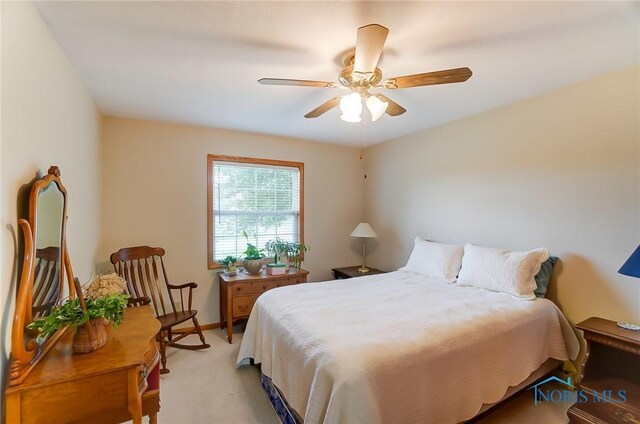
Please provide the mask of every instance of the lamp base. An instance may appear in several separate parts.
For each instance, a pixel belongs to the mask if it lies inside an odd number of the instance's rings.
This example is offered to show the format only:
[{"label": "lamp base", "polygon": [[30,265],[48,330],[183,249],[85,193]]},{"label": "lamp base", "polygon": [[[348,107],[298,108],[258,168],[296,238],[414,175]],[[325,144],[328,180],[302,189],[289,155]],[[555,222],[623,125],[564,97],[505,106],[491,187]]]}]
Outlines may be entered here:
[{"label": "lamp base", "polygon": [[367,273],[371,270],[368,268],[363,266],[363,267],[358,268],[357,271],[360,273]]}]

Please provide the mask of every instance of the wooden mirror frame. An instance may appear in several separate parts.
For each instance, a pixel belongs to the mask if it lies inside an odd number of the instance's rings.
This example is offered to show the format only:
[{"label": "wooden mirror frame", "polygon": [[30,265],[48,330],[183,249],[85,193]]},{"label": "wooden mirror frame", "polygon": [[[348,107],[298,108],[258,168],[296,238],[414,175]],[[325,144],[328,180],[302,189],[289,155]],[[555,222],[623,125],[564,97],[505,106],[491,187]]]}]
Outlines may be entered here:
[{"label": "wooden mirror frame", "polygon": [[67,195],[67,191],[60,179],[60,169],[56,166],[51,166],[45,176],[34,182],[31,188],[29,199],[29,220],[19,219],[18,223],[24,236],[24,254],[22,272],[18,289],[11,338],[11,350],[8,386],[12,386],[22,383],[38,362],[63,335],[67,332],[68,328],[60,329],[40,345],[32,338],[24,337],[27,332],[26,326],[33,322],[33,293],[35,266],[37,227],[37,212],[38,196],[41,190],[54,183],[63,195],[63,210],[61,226],[60,257],[60,296],[62,292],[62,284],[66,275],[70,299],[75,297],[73,274],[66,247]]}]

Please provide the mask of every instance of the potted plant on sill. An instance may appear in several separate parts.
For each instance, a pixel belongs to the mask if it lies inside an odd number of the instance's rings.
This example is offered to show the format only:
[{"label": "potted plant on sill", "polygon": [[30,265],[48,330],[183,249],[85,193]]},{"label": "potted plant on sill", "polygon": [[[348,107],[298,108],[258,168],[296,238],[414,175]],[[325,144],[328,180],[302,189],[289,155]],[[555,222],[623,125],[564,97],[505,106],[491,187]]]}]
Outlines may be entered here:
[{"label": "potted plant on sill", "polygon": [[287,246],[287,255],[290,261],[294,267],[300,269],[303,261],[302,257],[304,253],[310,250],[310,247],[306,244],[298,242],[290,242]]},{"label": "potted plant on sill", "polygon": [[225,267],[224,271],[226,275],[228,275],[232,276],[237,274],[237,267],[236,265],[239,259],[233,256],[230,255],[225,258],[217,262],[219,263]]},{"label": "potted plant on sill", "polygon": [[260,274],[263,264],[263,260],[266,255],[263,253],[264,249],[259,249],[248,241],[248,235],[245,231],[241,232],[247,241],[247,248],[244,253],[243,267],[247,273],[252,274]]},{"label": "potted plant on sill", "polygon": [[[118,274],[113,273],[108,275],[99,275],[87,286],[83,296],[79,283],[76,282],[78,296],[68,300],[64,303],[53,308],[48,316],[36,320],[28,325],[29,329],[38,331],[38,338],[45,338],[61,328],[72,327],[74,332],[72,347],[75,353],[86,353],[96,350],[105,345],[108,339],[110,326],[117,327],[122,323],[127,302],[130,296],[123,293],[126,283]],[[86,324],[91,325],[91,330],[86,328]]]},{"label": "potted plant on sill", "polygon": [[267,264],[267,273],[271,275],[281,275],[289,271],[289,263],[287,253],[289,249],[289,242],[283,240],[276,236],[276,237],[265,244],[265,249],[267,253],[273,257],[273,263]]}]

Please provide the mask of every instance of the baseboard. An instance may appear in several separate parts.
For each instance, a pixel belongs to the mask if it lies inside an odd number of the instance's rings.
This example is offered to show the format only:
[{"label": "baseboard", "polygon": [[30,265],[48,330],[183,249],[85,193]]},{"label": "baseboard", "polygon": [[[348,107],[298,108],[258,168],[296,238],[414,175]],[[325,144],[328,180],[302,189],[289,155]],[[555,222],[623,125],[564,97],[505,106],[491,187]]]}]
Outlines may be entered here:
[{"label": "baseboard", "polygon": [[[195,331],[195,327],[191,326],[193,327],[186,327],[175,329],[172,332],[177,334],[188,333]],[[201,330],[205,330],[216,329],[220,328],[220,324],[219,322],[217,323],[212,323],[200,325]]]}]

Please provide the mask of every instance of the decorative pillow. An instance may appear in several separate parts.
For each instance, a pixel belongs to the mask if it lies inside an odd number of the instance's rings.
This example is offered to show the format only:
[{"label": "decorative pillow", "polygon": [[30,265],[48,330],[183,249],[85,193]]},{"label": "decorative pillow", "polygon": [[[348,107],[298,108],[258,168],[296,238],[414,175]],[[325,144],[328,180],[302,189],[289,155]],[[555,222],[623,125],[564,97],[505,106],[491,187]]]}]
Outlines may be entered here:
[{"label": "decorative pillow", "polygon": [[550,256],[547,260],[542,263],[540,270],[535,277],[536,287],[534,293],[537,297],[544,298],[546,294],[553,267],[557,261],[559,257]]},{"label": "decorative pillow", "polygon": [[437,278],[449,283],[454,282],[460,269],[464,248],[463,246],[422,240],[420,237],[416,237],[414,247],[406,266],[399,269],[399,271],[407,271],[419,273],[429,277]]},{"label": "decorative pillow", "polygon": [[465,244],[462,265],[458,279],[458,285],[486,288],[490,290],[509,293],[517,297],[528,299],[535,299],[534,291],[536,287],[534,276],[541,270],[541,264],[549,258],[549,253],[547,249],[541,248],[526,252],[514,251],[476,246],[471,244]]}]

